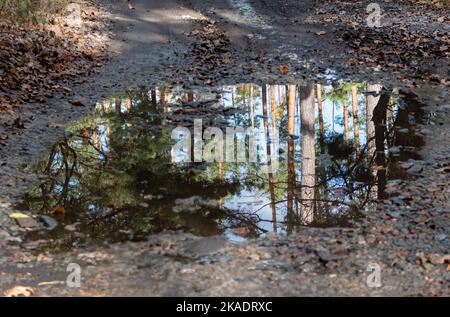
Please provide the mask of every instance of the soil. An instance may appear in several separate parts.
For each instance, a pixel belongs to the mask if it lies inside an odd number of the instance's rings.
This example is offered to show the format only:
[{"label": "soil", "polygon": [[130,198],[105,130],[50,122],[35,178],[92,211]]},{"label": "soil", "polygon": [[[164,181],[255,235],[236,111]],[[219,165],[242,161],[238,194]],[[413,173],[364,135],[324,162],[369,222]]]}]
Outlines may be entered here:
[{"label": "soil", "polygon": [[[82,78],[83,83],[73,84],[71,96],[57,94],[43,103],[23,104],[19,111],[25,128],[14,126],[15,115],[2,115],[0,135],[9,136],[0,148],[0,292],[18,285],[32,287],[35,296],[61,295],[218,296],[324,296],[328,295],[377,296],[449,296],[450,256],[449,152],[450,106],[448,96],[448,65],[448,55],[443,54],[423,67],[407,64],[388,68],[389,58],[370,61],[370,53],[351,52],[356,28],[349,33],[345,25],[353,15],[364,16],[365,1],[351,7],[356,11],[341,12],[340,2],[316,1],[227,1],[134,1],[135,10],[129,10],[127,0],[99,1],[106,8],[113,35],[109,48],[110,60],[96,75]],[[64,134],[65,123],[90,113],[97,101],[131,87],[155,85],[159,83],[182,84],[185,88],[246,82],[290,83],[305,80],[325,82],[330,73],[336,77],[353,81],[389,79],[390,85],[411,88],[426,102],[429,121],[426,126],[416,126],[416,133],[423,135],[427,141],[422,151],[422,159],[409,163],[419,167],[413,179],[389,184],[398,197],[381,202],[367,219],[352,229],[338,228],[321,229],[305,228],[295,235],[250,241],[240,244],[231,244],[222,237],[201,238],[178,232],[166,232],[148,237],[148,242],[135,242],[78,250],[60,254],[36,253],[34,245],[22,243],[24,231],[8,217],[35,178],[30,168],[43,151]],[[436,29],[448,30],[448,20],[432,23],[442,16],[442,11],[427,9],[423,19],[425,37],[433,35]],[[65,286],[67,263],[79,263],[82,268],[82,287],[73,289]],[[371,263],[381,269],[381,287],[368,287],[367,280]],[[432,81],[422,75],[429,71],[427,65],[438,65]],[[390,8],[400,10],[410,8],[407,3],[389,3]],[[332,20],[337,11],[339,16],[334,24],[324,22],[323,15]],[[74,107],[72,100],[82,100],[83,107]],[[417,24],[403,21],[409,31]]]}]

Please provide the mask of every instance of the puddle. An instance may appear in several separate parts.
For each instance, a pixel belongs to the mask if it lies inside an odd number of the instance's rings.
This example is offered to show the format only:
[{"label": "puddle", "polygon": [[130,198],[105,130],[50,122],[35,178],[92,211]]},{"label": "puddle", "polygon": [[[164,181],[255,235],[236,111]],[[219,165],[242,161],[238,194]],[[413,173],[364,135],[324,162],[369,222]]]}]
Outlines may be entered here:
[{"label": "puddle", "polygon": [[[187,92],[180,88],[156,87],[127,92],[98,103],[94,114],[67,125],[68,137],[55,144],[36,167],[41,180],[29,190],[20,209],[46,216],[47,225],[57,225],[51,230],[40,230],[29,233],[29,240],[45,240],[50,248],[60,250],[80,246],[130,240],[135,241],[146,239],[147,235],[167,230],[181,230],[202,236],[225,234],[233,243],[270,234],[285,235],[306,226],[325,227],[343,226],[348,228],[373,209],[375,201],[388,197],[384,190],[388,180],[408,177],[398,162],[418,157],[416,152],[423,140],[414,134],[414,124],[422,122],[422,113],[414,95],[393,89],[378,95],[365,92],[380,89],[376,85],[341,83],[335,86],[322,86],[320,98],[313,98],[318,86],[241,84]],[[194,137],[194,119],[202,119],[201,131],[213,126],[222,131],[225,138],[227,127],[253,128],[255,138],[239,133],[231,137],[235,157],[254,149],[253,158],[239,161],[226,159],[222,162],[185,162],[189,155],[196,152],[197,143],[192,142],[189,149],[173,147],[191,131]],[[357,93],[352,95],[352,87],[356,87]],[[244,151],[235,144],[244,144]]]}]

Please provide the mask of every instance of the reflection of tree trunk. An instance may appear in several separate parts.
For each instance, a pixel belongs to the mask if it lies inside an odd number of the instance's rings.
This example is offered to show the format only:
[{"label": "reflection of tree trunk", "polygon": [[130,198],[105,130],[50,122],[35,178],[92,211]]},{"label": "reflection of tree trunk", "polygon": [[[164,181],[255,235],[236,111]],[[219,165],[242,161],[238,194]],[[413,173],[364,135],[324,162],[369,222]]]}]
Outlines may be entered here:
[{"label": "reflection of tree trunk", "polygon": [[87,128],[83,128],[82,131],[82,138],[83,142],[82,140],[83,145],[88,145],[90,137],[90,133],[88,129]]},{"label": "reflection of tree trunk", "polygon": [[332,101],[332,131],[334,134],[335,130],[335,101]]},{"label": "reflection of tree trunk", "polygon": [[375,162],[378,168],[371,168],[371,172],[374,179],[377,178],[377,185],[372,187],[369,193],[369,199],[374,200],[378,197],[383,197],[384,186],[386,181],[386,173],[383,167],[385,163],[384,143],[385,135],[385,126],[386,110],[389,100],[389,96],[385,94],[381,94],[382,89],[382,85],[368,85],[367,88],[366,108],[367,128],[367,149],[369,164]]},{"label": "reflection of tree trunk", "polygon": [[99,144],[99,140],[98,129],[97,122],[94,124],[96,124],[94,129],[92,133],[92,138],[93,144],[96,148],[100,148]]},{"label": "reflection of tree trunk", "polygon": [[[373,85],[369,84],[367,86],[366,109],[366,131],[367,141],[366,145],[367,149],[367,157],[369,166],[373,179],[377,178],[376,177],[376,170],[372,167],[372,163],[376,152],[375,137],[375,125],[373,119],[373,114],[376,106],[380,98],[380,93],[382,89],[382,86],[377,84]],[[376,185],[369,184],[369,200],[375,200],[377,193],[377,189]]]},{"label": "reflection of tree trunk", "polygon": [[317,84],[317,93],[318,113],[319,130],[320,134],[319,138],[320,142],[320,145],[322,153],[323,155],[324,145],[324,123],[323,119],[322,100],[322,86],[321,84]]},{"label": "reflection of tree trunk", "polygon": [[127,112],[130,113],[132,109],[132,99],[130,93],[128,96],[127,94],[126,103]]},{"label": "reflection of tree trunk", "polygon": [[374,158],[375,153],[376,149],[375,142],[375,126],[373,120],[373,114],[376,106],[380,98],[380,93],[382,89],[382,85],[367,85],[366,110],[366,124],[367,146],[367,151],[369,162],[370,163]]},{"label": "reflection of tree trunk", "polygon": [[[274,188],[273,179],[271,153],[271,148],[269,131],[268,126],[268,116],[266,92],[266,86],[264,83],[263,88],[263,99],[262,103],[263,107],[263,120],[264,130],[266,141],[266,149],[268,169],[268,175],[269,187],[271,203],[272,214],[273,224],[273,230],[276,234],[277,230],[276,209]],[[270,93],[272,97],[272,92],[274,88],[270,87]],[[271,98],[271,107],[272,105],[272,98]]]},{"label": "reflection of tree trunk", "polygon": [[386,162],[385,149],[386,127],[386,112],[390,97],[386,94],[382,94],[379,100],[377,105],[374,110],[373,116],[373,120],[375,125],[375,138],[376,154],[377,176],[377,185],[378,199],[384,198],[384,191],[386,183]]},{"label": "reflection of tree trunk", "polygon": [[115,112],[117,116],[120,116],[121,114],[121,98],[119,97],[115,97]]},{"label": "reflection of tree trunk", "polygon": [[357,156],[359,153],[359,132],[358,111],[358,102],[357,89],[356,85],[352,85],[352,110],[353,122],[354,138],[354,142],[356,154]]},{"label": "reflection of tree trunk", "polygon": [[[322,183],[323,196],[320,192],[320,188],[317,189],[317,195],[324,197],[324,201],[318,203],[320,207],[320,214],[321,220],[325,220],[325,218],[328,212],[328,188],[326,170],[324,166],[320,164],[320,172],[318,176],[318,183]],[[317,84],[317,94],[318,112],[319,132],[319,136],[320,154],[325,154],[325,130],[323,117],[322,94],[322,89],[323,89],[321,84]]]},{"label": "reflection of tree trunk", "polygon": [[404,128],[408,129],[409,133],[395,133],[395,136],[393,144],[397,146],[399,145],[408,146],[415,146],[415,147],[423,145],[423,139],[415,136],[415,132],[411,129],[411,124],[410,120],[414,117],[414,121],[419,124],[423,123],[423,116],[424,112],[422,109],[423,104],[418,101],[418,97],[414,94],[408,91],[401,90],[399,94],[403,96],[405,107],[399,108],[396,117],[394,125],[397,129]]},{"label": "reflection of tree trunk", "polygon": [[194,96],[193,92],[188,92],[187,95],[187,101],[189,102],[193,102],[194,100]]},{"label": "reflection of tree trunk", "polygon": [[151,95],[151,107],[152,105],[151,109],[152,113],[154,110],[156,113],[157,109],[157,96],[156,89],[152,89],[150,93]]},{"label": "reflection of tree trunk", "polygon": [[348,109],[348,105],[347,94],[343,103],[343,111],[344,127],[345,137],[345,141],[348,145],[349,139],[349,126]]},{"label": "reflection of tree trunk", "polygon": [[308,84],[300,87],[301,105],[301,114],[301,150],[302,154],[301,177],[301,182],[300,195],[301,203],[302,221],[307,224],[313,222],[314,212],[314,203],[315,181],[316,177],[315,172],[315,151],[314,128],[314,85]]},{"label": "reflection of tree trunk", "polygon": [[287,97],[288,97],[288,133],[290,136],[288,142],[288,179],[287,202],[287,217],[288,227],[287,229],[288,233],[292,232],[292,226],[295,220],[293,209],[293,205],[295,182],[295,157],[294,140],[291,136],[294,135],[294,131],[296,103],[297,91],[296,85],[289,85]]},{"label": "reflection of tree trunk", "polygon": [[220,180],[223,180],[223,162],[219,161],[218,164],[218,176]]},{"label": "reflection of tree trunk", "polygon": [[277,105],[276,104],[276,88],[274,85],[270,85],[269,87],[270,95],[271,116],[272,126],[276,126],[275,125],[277,119],[276,110]]},{"label": "reflection of tree trunk", "polygon": [[[358,93],[358,89],[356,85],[352,85],[352,107],[353,127],[354,137],[355,157],[357,161],[361,152],[360,149],[360,144],[359,121],[359,110]],[[363,204],[365,200],[364,197],[364,191],[362,186],[358,184],[359,190],[359,195],[360,203]],[[352,191],[353,189],[353,184],[352,186]]]},{"label": "reflection of tree trunk", "polygon": [[294,135],[295,114],[296,110],[296,95],[297,97],[296,89],[296,85],[289,85],[288,96],[288,134],[290,135]]},{"label": "reflection of tree trunk", "polygon": [[168,110],[166,109],[168,102],[168,92],[166,87],[165,86],[161,86],[160,89],[160,100],[161,108],[160,112],[164,113]]},{"label": "reflection of tree trunk", "polygon": [[164,106],[168,104],[168,95],[167,88],[165,86],[161,86],[160,89],[160,100],[162,105]]},{"label": "reflection of tree trunk", "polygon": [[254,128],[255,126],[255,111],[254,106],[252,100],[251,101],[249,105],[250,109],[250,111],[251,127]]}]

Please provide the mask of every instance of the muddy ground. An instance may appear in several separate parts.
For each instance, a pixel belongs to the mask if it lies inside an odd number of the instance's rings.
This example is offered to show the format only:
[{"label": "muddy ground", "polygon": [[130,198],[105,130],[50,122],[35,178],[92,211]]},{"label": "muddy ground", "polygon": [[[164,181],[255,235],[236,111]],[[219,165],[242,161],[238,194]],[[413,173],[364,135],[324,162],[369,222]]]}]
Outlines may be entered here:
[{"label": "muddy ground", "polygon": [[[343,10],[340,3],[332,4],[326,1],[187,1],[134,1],[135,10],[129,10],[126,0],[100,1],[108,12],[113,35],[110,47],[111,59],[97,75],[83,79],[84,83],[73,86],[73,96],[56,95],[44,104],[24,104],[20,111],[26,129],[13,128],[14,116],[1,117],[1,131],[9,136],[0,149],[0,236],[0,288],[1,292],[17,285],[33,287],[36,296],[61,295],[229,296],[394,295],[427,296],[450,295],[449,284],[450,209],[448,184],[449,142],[448,55],[431,55],[422,68],[399,60],[394,68],[389,58],[372,62],[365,52],[353,52],[350,44],[355,38],[348,34],[350,16],[359,22],[365,15],[365,1],[357,2],[349,9]],[[400,193],[396,199],[384,201],[370,217],[353,229],[318,229],[306,228],[294,236],[252,241],[241,245],[227,243],[223,237],[198,238],[187,234],[168,232],[149,237],[149,242],[117,244],[106,248],[85,249],[56,255],[35,252],[32,245],[22,244],[24,229],[19,228],[8,216],[35,178],[30,167],[40,157],[40,153],[63,135],[66,123],[89,113],[97,101],[130,87],[149,86],[164,83],[182,85],[186,88],[246,82],[288,83],[304,80],[326,82],[327,69],[336,70],[337,78],[356,81],[367,80],[376,82],[381,78],[389,78],[392,85],[414,88],[427,103],[430,122],[426,127],[418,126],[415,132],[425,136],[428,144],[422,149],[423,159],[412,163],[421,167],[415,180],[392,184],[392,191]],[[434,37],[436,29],[448,31],[449,21],[436,22],[443,15],[441,10],[429,9],[418,23],[413,9],[406,4],[387,3],[393,12],[413,12],[407,28],[420,27]],[[71,261],[82,265],[82,288],[74,289],[65,287],[66,267]],[[367,287],[368,266],[371,262],[381,266],[382,287]],[[69,100],[84,100],[85,107],[74,107]],[[406,59],[422,61],[423,56],[413,55]],[[422,75],[430,73],[430,68],[435,70],[431,79]],[[288,72],[280,71],[280,66],[287,67]],[[202,42],[207,48],[206,53],[201,47]]]}]

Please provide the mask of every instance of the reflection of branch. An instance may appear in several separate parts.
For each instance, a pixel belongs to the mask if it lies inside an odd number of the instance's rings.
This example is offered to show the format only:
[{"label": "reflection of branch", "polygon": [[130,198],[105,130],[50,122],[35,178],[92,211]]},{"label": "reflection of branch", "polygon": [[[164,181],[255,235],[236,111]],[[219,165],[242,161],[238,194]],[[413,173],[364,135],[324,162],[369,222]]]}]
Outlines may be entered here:
[{"label": "reflection of branch", "polygon": [[[65,173],[65,180],[63,186],[63,190],[61,199],[63,199],[64,203],[66,206],[69,187],[70,179],[71,179],[75,169],[77,161],[77,155],[76,151],[69,146],[67,142],[67,140],[66,140],[62,142],[61,141],[60,146],[61,152],[63,156],[63,161],[66,168]],[[72,152],[73,158],[73,162],[71,168],[69,168],[68,159],[69,152]],[[66,150],[67,152],[64,151]]]},{"label": "reflection of branch", "polygon": [[[93,142],[92,139],[93,141],[92,137],[89,137],[88,140],[88,145],[90,145],[90,146],[104,157],[104,167],[107,164],[108,160],[108,155],[104,153],[103,149],[98,148]],[[78,135],[78,137],[80,137],[81,138],[83,136]]]},{"label": "reflection of branch", "polygon": [[[268,230],[259,227],[257,224],[261,220],[259,216],[257,214],[251,213],[246,213],[239,211],[233,211],[228,209],[224,209],[222,210],[226,213],[227,217],[238,220],[240,223],[244,223],[245,226],[249,226],[253,227],[254,230],[264,233],[268,232]],[[238,217],[241,216],[243,217]]]}]

